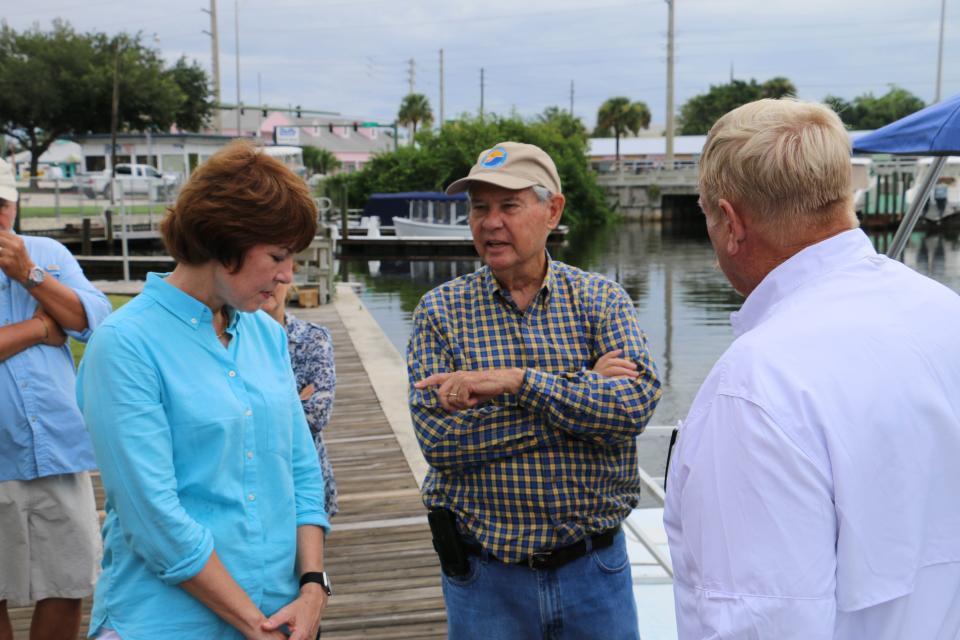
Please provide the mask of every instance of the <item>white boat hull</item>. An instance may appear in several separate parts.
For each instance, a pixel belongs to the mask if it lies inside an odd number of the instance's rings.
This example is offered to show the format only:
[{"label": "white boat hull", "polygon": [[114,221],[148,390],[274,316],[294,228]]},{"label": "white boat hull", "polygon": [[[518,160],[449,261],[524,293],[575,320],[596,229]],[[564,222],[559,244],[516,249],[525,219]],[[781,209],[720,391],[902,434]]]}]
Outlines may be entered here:
[{"label": "white boat hull", "polygon": [[464,239],[468,240],[472,239],[471,229],[466,225],[431,223],[413,220],[403,217],[393,217],[392,219],[397,237],[434,237]]}]

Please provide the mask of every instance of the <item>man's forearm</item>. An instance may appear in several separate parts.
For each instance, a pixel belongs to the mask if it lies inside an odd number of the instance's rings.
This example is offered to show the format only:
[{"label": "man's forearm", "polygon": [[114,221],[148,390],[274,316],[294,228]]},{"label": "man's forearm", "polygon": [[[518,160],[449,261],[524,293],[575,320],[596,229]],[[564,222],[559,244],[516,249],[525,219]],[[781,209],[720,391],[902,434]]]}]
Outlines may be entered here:
[{"label": "man's forearm", "polygon": [[653,370],[642,369],[637,379],[617,379],[590,372],[567,375],[556,375],[537,370],[529,370],[519,397],[521,405],[543,416],[548,424],[573,436],[600,444],[617,442],[637,436],[650,419],[660,396],[660,384]]},{"label": "man's forearm", "polygon": [[5,360],[29,348],[42,343],[49,336],[48,329],[40,318],[34,317],[26,320],[5,326],[0,329],[0,361]]},{"label": "man's forearm", "polygon": [[59,324],[65,330],[80,332],[88,328],[88,322],[85,310],[77,293],[72,289],[55,278],[48,275],[42,283],[29,291],[43,308],[45,312]]}]

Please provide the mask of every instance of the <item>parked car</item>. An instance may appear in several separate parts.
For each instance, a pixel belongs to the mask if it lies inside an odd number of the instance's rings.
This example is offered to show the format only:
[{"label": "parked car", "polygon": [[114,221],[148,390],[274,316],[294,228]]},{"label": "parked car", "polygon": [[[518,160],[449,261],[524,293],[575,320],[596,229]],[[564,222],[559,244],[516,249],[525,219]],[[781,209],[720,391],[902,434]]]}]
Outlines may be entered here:
[{"label": "parked car", "polygon": [[[141,194],[146,195],[152,200],[165,200],[172,194],[179,181],[179,177],[175,174],[162,174],[151,165],[139,164],[117,164],[116,171],[117,198],[126,195]],[[111,171],[105,170],[98,173],[78,176],[77,180],[79,186],[88,197],[94,198],[99,194],[106,198],[110,196]]]}]

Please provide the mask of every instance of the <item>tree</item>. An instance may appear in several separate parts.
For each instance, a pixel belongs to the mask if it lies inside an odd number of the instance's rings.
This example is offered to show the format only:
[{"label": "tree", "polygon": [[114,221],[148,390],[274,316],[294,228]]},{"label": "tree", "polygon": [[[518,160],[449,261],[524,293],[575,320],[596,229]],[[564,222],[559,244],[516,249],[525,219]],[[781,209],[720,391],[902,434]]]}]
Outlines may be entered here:
[{"label": "tree", "polygon": [[175,114],[175,122],[180,129],[186,131],[199,131],[205,127],[208,122],[213,110],[209,79],[205,70],[195,60],[190,62],[183,55],[169,72],[184,98]]},{"label": "tree", "polygon": [[341,166],[341,163],[334,153],[328,149],[311,146],[304,146],[303,151],[304,165],[311,171],[315,173],[326,174]]},{"label": "tree", "polygon": [[711,85],[707,93],[697,95],[689,99],[681,108],[679,116],[679,131],[681,135],[701,135],[707,133],[716,120],[731,110],[750,102],[764,98],[779,98],[796,95],[796,87],[788,78],[777,76],[761,84],[754,79],[748,81],[736,80],[720,85]]},{"label": "tree", "polygon": [[794,97],[798,94],[795,86],[788,78],[781,76],[777,76],[768,80],[761,85],[761,96],[764,98],[779,99],[785,97]]},{"label": "tree", "polygon": [[836,111],[848,128],[856,130],[869,130],[876,129],[924,108],[925,104],[920,98],[905,90],[892,85],[886,94],[878,98],[869,92],[861,95],[848,102],[840,97],[829,95],[824,98],[824,102]]},{"label": "tree", "polygon": [[455,180],[467,175],[481,151],[505,140],[535,144],[545,150],[555,162],[567,201],[564,222],[572,227],[590,224],[601,224],[612,217],[612,212],[588,162],[588,140],[585,136],[570,135],[565,128],[569,123],[565,118],[545,120],[541,117],[526,122],[518,116],[500,117],[494,114],[485,114],[483,120],[476,116],[464,115],[447,123],[439,132],[423,131],[418,139],[419,148],[405,146],[393,152],[378,154],[359,172],[338,174],[327,181],[330,193],[339,193],[346,184],[351,202],[362,203],[374,192],[426,191],[441,190]]},{"label": "tree", "polygon": [[597,119],[597,131],[602,132],[612,131],[615,138],[616,162],[618,166],[620,157],[619,148],[620,137],[626,133],[638,134],[641,128],[645,129],[649,127],[651,115],[649,109],[644,102],[632,102],[626,97],[619,96],[607,100],[599,107]]},{"label": "tree", "polygon": [[139,35],[78,34],[67,23],[57,20],[49,32],[43,32],[38,27],[19,33],[4,24],[0,30],[0,134],[9,134],[31,153],[31,175],[36,176],[39,158],[57,138],[70,134],[110,130],[114,70],[119,62],[119,101],[118,126],[120,130],[165,130],[175,123],[191,125],[210,110],[199,87],[206,86],[206,77],[198,67],[184,64],[179,69],[166,70],[159,53],[142,45]]},{"label": "tree", "polygon": [[405,126],[411,126],[412,130],[411,137],[411,145],[413,144],[417,129],[418,123],[422,123],[425,127],[430,127],[433,121],[433,115],[427,97],[422,94],[411,93],[404,97],[398,113],[398,122]]},{"label": "tree", "polygon": [[586,127],[581,119],[574,116],[567,111],[563,110],[556,106],[552,106],[545,109],[541,114],[536,117],[536,121],[555,128],[566,136],[581,138],[586,145],[589,137]]}]

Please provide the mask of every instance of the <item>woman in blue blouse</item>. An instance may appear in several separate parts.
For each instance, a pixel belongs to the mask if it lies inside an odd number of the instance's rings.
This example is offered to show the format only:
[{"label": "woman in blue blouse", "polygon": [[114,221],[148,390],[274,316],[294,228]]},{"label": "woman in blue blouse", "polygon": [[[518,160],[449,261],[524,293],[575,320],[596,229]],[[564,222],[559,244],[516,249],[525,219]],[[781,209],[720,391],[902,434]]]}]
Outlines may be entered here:
[{"label": "woman in blue blouse", "polygon": [[286,310],[286,304],[289,298],[290,284],[282,284],[277,286],[272,297],[261,307],[285,328],[288,339],[291,362],[308,424],[312,433],[323,475],[325,488],[325,509],[330,518],[338,512],[336,485],[332,467],[327,452],[323,432],[332,412],[336,381],[334,353],[332,339],[329,329],[320,325],[297,318]]},{"label": "woman in blue blouse", "polygon": [[164,241],[178,265],[170,275],[149,274],[143,293],[108,318],[91,339],[79,373],[78,398],[92,438],[106,493],[103,570],[96,588],[89,636],[125,640],[163,638],[283,638],[285,633],[298,640],[315,638],[330,589],[323,573],[323,540],[328,525],[321,472],[290,367],[285,331],[264,313],[255,313],[279,285],[291,282],[293,255],[307,246],[315,233],[316,209],[302,180],[251,144],[238,141],[209,159],[194,172],[162,225]]}]

